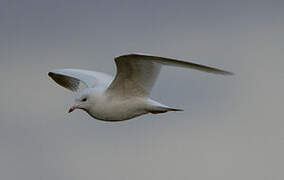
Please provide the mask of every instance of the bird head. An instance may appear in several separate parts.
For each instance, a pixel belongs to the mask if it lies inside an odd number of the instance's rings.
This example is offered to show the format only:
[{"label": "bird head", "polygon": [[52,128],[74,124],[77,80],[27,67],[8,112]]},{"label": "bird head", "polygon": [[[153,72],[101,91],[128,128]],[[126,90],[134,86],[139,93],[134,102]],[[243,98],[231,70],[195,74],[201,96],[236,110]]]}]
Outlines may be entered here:
[{"label": "bird head", "polygon": [[68,113],[70,113],[77,109],[81,109],[85,111],[89,111],[88,110],[91,104],[92,99],[90,97],[90,91],[91,93],[90,89],[86,89],[84,90],[77,95],[75,99],[75,104],[69,109]]}]

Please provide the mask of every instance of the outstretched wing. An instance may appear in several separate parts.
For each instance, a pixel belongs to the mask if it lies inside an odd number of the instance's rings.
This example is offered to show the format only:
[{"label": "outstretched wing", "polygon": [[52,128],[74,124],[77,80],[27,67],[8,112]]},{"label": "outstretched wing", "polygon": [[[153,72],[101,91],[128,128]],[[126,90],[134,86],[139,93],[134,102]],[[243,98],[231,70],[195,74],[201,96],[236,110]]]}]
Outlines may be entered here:
[{"label": "outstretched wing", "polygon": [[109,75],[99,72],[90,71],[77,69],[58,69],[60,70],[55,70],[48,73],[48,74],[55,82],[64,87],[72,91],[78,91],[81,84],[89,88],[97,86],[105,86],[107,87],[109,85],[113,78]]},{"label": "outstretched wing", "polygon": [[132,54],[128,54],[130,55],[125,55],[115,58],[117,69],[117,73],[115,78],[111,84],[108,89],[109,92],[114,91],[121,94],[123,96],[148,96],[151,90],[160,71],[161,65],[167,65],[193,69],[210,73],[226,75],[232,75],[232,73],[230,72],[215,68],[193,63],[189,62],[182,61],[175,59],[160,57],[150,55]]}]

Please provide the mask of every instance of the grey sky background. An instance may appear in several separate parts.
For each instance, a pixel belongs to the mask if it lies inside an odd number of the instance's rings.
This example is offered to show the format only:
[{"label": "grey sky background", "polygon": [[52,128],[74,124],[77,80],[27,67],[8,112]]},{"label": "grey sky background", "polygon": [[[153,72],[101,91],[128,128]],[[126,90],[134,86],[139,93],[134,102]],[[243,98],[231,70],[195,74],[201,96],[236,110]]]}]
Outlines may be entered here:
[{"label": "grey sky background", "polygon": [[[284,40],[284,2],[255,0],[245,1],[172,1],[165,0],[149,1],[126,1],[24,0],[0,0],[0,7],[0,153],[0,178],[7,180],[21,179],[26,180],[62,180],[95,179],[116,180],[134,179],[140,180],[148,179],[158,180],[186,179],[236,180],[243,179],[266,180],[283,180],[284,122],[283,118]],[[106,123],[94,120],[81,110],[67,115],[67,110],[73,103],[73,94],[55,84],[46,76],[49,70],[60,68],[82,68],[115,74],[115,67],[113,57],[130,52],[142,52],[187,60],[187,57],[196,57],[196,62],[221,68],[235,72],[235,76],[226,77],[170,67],[164,68],[151,96],[163,103],[180,108],[185,108],[185,112],[143,116],[132,120],[119,123]]]}]

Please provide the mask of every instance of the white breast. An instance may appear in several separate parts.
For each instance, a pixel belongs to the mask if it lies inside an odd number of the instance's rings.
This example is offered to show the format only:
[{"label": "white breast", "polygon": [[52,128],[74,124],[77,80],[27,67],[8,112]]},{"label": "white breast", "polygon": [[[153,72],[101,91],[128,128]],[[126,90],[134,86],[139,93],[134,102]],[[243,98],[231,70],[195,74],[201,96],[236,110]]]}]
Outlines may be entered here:
[{"label": "white breast", "polygon": [[105,121],[118,121],[127,120],[143,114],[147,114],[146,107],[147,105],[145,99],[137,97],[130,98],[126,99],[122,99],[118,97],[113,97],[104,95],[97,99],[94,105],[90,108],[88,112],[92,117]]}]

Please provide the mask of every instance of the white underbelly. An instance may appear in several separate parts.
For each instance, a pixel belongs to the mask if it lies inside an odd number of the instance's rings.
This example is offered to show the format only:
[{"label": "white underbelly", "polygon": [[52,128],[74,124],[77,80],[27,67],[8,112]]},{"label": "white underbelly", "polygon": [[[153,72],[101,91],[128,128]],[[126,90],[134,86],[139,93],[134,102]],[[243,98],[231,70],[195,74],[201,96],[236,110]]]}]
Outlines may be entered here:
[{"label": "white underbelly", "polygon": [[139,99],[127,99],[129,100],[120,101],[116,101],[114,100],[110,101],[106,101],[98,103],[97,103],[92,107],[88,113],[93,117],[100,120],[107,121],[118,121],[127,120],[133,118],[137,116],[142,115],[147,113],[146,109],[146,105]]}]

